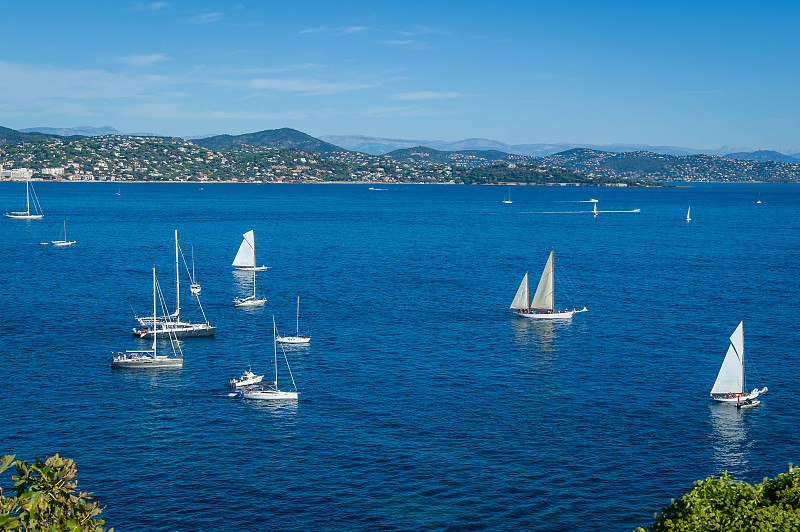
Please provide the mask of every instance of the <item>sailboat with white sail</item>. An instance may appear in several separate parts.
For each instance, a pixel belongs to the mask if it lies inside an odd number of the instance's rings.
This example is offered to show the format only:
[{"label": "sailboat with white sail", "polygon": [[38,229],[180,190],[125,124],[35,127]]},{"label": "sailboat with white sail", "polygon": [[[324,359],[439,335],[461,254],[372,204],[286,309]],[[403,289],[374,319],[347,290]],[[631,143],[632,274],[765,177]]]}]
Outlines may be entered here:
[{"label": "sailboat with white sail", "polygon": [[239,248],[232,264],[237,270],[256,270],[260,271],[268,269],[268,266],[257,266],[255,248],[254,230],[251,230],[244,234],[243,235],[243,240]]},{"label": "sailboat with white sail", "polygon": [[[143,369],[172,368],[182,368],[183,364],[183,355],[180,346],[174,336],[169,327],[165,327],[165,331],[169,339],[173,352],[173,357],[157,354],[158,327],[154,329],[152,335],[153,340],[151,349],[147,350],[129,350],[124,353],[118,353],[112,358],[111,367],[116,368]],[[157,316],[157,298],[163,300],[161,292],[157,282],[155,268],[153,268],[153,315]]]},{"label": "sailboat with white sail", "polygon": [[[26,211],[16,211],[4,213],[5,217],[17,219],[40,219],[44,216],[32,185],[31,186],[29,178],[26,178]],[[31,207],[33,207],[33,212],[31,212]]]},{"label": "sailboat with white sail", "polygon": [[275,324],[275,320],[273,315],[273,343],[274,353],[273,358],[274,372],[274,381],[270,382],[262,382],[261,388],[248,387],[241,392],[244,399],[262,400],[297,400],[299,394],[285,352],[282,348],[285,363],[293,385],[294,391],[281,391],[278,387],[277,343],[278,332]]},{"label": "sailboat with white sail", "polygon": [[503,203],[507,204],[511,204],[513,203],[511,199],[510,186],[508,188],[508,198],[504,197]]},{"label": "sailboat with white sail", "polygon": [[277,336],[277,342],[287,344],[308,344],[310,341],[310,336],[301,336],[299,333],[299,295],[297,298],[296,325],[296,336]]},{"label": "sailboat with white sail", "polygon": [[65,222],[64,220],[63,229],[63,234],[64,236],[63,240],[59,240],[53,241],[52,242],[53,245],[59,247],[69,246],[72,245],[76,243],[76,241],[68,241],[66,234],[66,229]]},{"label": "sailboat with white sail", "polygon": [[748,406],[760,403],[755,398],[769,390],[766,386],[761,389],[753,388],[749,393],[746,389],[745,374],[744,347],[743,322],[740,322],[729,340],[729,346],[715,382],[710,393],[711,399],[715,401],[734,404],[738,406]]},{"label": "sailboat with white sail", "polygon": [[689,222],[691,221],[690,212],[690,207],[689,207],[687,212],[686,221]]},{"label": "sailboat with white sail", "polygon": [[210,336],[215,335],[216,327],[210,324],[206,316],[198,295],[195,298],[204,320],[202,323],[193,323],[180,320],[181,305],[180,290],[180,275],[179,262],[180,248],[178,242],[177,230],[175,230],[175,261],[176,283],[176,307],[173,313],[163,316],[136,317],[140,327],[133,327],[133,334],[142,338],[151,338],[157,329],[160,334],[170,332],[177,337],[187,337]]},{"label": "sailboat with white sail", "polygon": [[559,319],[572,318],[573,314],[587,311],[586,307],[580,310],[575,309],[559,311],[555,311],[554,294],[554,252],[552,249],[543,271],[533,298],[529,303],[528,271],[524,276],[513,301],[509,308],[515,309],[518,316],[535,319]]}]

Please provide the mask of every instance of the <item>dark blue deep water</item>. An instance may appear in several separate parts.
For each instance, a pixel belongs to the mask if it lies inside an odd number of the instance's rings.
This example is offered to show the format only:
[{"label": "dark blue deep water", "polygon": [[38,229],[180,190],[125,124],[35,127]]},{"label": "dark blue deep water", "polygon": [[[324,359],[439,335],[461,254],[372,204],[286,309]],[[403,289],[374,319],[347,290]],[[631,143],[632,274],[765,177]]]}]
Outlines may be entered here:
[{"label": "dark blue deep water", "polygon": [[[0,452],[28,459],[58,454],[78,460],[79,486],[105,505],[104,518],[119,531],[186,530],[460,530],[623,531],[651,522],[654,513],[691,488],[692,481],[726,471],[747,482],[773,477],[799,461],[797,423],[800,243],[800,187],[793,185],[710,185],[657,189],[515,187],[512,206],[501,203],[506,187],[425,186],[311,185],[147,184],[117,184],[35,183],[46,217],[38,221],[0,220]],[[151,306],[151,268],[155,266],[168,299],[174,294],[173,232],[176,228],[187,259],[192,245],[206,314],[218,329],[216,337],[183,340],[183,370],[140,372],[111,370],[110,353],[149,345],[130,336],[134,310],[144,315]],[[301,327],[310,329],[311,346],[286,350],[301,395],[298,403],[266,404],[227,397],[226,380],[247,367],[270,371],[272,315],[281,333],[293,333],[296,296],[301,296]],[[709,402],[708,396],[732,332],[743,319],[751,384],[770,387],[760,406],[745,412]],[[567,323],[536,323],[512,316],[508,307],[526,269],[534,287],[551,247],[556,250],[556,304],[589,308]],[[259,262],[273,267],[258,278],[267,306],[251,311],[233,308],[232,299],[250,288],[230,267],[244,232],[254,229]],[[24,207],[24,183],[0,183],[0,211]],[[63,220],[75,247],[59,249],[37,243],[59,238]],[[566,213],[591,210],[590,198],[598,198],[600,211],[641,209],[641,213]],[[186,317],[198,317],[188,297],[183,302]]]}]

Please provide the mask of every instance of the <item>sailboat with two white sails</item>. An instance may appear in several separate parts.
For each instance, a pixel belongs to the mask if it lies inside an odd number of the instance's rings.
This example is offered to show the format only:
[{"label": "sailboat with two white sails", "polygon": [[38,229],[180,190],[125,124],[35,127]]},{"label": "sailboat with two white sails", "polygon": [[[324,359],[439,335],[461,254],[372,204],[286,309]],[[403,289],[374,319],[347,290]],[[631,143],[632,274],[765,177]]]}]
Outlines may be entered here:
[{"label": "sailboat with two white sails", "polygon": [[543,271],[533,298],[529,303],[528,273],[527,271],[509,308],[515,309],[518,316],[535,319],[562,319],[571,318],[576,313],[588,311],[586,307],[580,310],[574,309],[570,310],[556,311],[554,301],[554,252],[552,249]]},{"label": "sailboat with two white sails", "polygon": [[743,322],[740,322],[729,340],[729,346],[715,382],[710,393],[711,399],[718,402],[734,404],[738,406],[753,406],[760,403],[755,398],[769,390],[766,386],[761,389],[753,388],[749,393],[746,389],[745,374],[744,347]]}]

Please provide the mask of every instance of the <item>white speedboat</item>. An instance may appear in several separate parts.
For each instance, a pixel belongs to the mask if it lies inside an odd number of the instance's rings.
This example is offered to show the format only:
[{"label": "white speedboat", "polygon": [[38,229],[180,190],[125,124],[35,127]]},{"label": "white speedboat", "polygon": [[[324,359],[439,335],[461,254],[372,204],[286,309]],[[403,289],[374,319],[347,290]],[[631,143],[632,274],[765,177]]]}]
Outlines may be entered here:
[{"label": "white speedboat", "polygon": [[248,368],[247,370],[243,370],[238,378],[229,379],[228,384],[231,387],[235,388],[249,386],[253,386],[261,383],[263,379],[264,375],[257,375]]}]

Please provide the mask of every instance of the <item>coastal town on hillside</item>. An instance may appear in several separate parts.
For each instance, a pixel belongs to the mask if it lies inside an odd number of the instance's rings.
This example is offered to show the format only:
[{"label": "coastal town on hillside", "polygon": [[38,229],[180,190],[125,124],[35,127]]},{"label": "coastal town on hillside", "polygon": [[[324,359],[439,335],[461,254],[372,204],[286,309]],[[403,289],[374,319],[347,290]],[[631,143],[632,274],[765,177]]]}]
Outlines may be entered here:
[{"label": "coastal town on hillside", "polygon": [[320,152],[310,148],[239,145],[223,149],[211,149],[181,138],[125,135],[106,135],[94,137],[45,137],[38,140],[0,144],[0,179],[9,180],[33,179],[63,181],[172,181],[271,182],[339,182],[562,185],[649,186],[672,182],[800,182],[800,164],[771,161],[757,161],[708,155],[676,156],[643,151],[618,153],[576,148],[544,157],[538,157],[483,151],[444,152],[422,147],[375,155],[345,150]]}]

